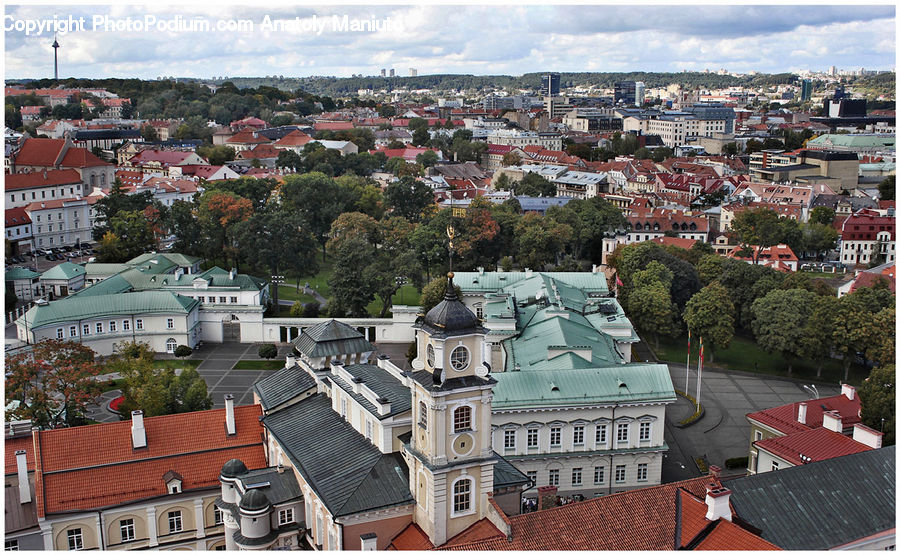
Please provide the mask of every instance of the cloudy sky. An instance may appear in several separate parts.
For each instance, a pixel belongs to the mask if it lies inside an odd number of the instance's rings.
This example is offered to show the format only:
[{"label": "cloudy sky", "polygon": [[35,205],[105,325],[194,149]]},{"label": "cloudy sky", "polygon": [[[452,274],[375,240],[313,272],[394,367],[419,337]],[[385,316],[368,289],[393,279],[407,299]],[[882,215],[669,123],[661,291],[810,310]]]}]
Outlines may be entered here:
[{"label": "cloudy sky", "polygon": [[[155,78],[162,75],[193,77],[282,75],[287,76],[377,74],[381,68],[393,68],[404,77],[412,67],[420,73],[520,74],[533,71],[650,71],[713,70],[776,72],[826,69],[833,65],[841,69],[894,69],[896,46],[895,5],[705,5],[631,6],[623,5],[577,6],[568,5],[362,6],[277,6],[258,8],[216,4],[195,4],[190,1],[179,6],[7,5],[5,13],[5,72],[7,78],[52,77],[52,33],[47,24],[55,21],[84,21],[83,28],[59,35],[60,76]],[[377,22],[377,30],[342,28],[344,15],[348,24]],[[278,30],[263,27],[268,22],[295,24],[294,28]],[[140,27],[150,21],[151,29]]]}]

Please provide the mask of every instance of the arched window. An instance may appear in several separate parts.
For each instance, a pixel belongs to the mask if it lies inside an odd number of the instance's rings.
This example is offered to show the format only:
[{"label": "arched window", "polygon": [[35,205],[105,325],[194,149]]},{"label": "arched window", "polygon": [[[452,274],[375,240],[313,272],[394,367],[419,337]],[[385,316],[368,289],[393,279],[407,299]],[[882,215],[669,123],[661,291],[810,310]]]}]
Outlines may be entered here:
[{"label": "arched window", "polygon": [[169,353],[174,353],[175,349],[176,349],[177,343],[175,339],[171,338],[169,338],[166,342],[166,352]]},{"label": "arched window", "polygon": [[422,428],[427,430],[427,405],[423,402],[419,402],[419,418],[418,423]]},{"label": "arched window", "polygon": [[426,351],[426,360],[428,367],[433,369],[435,364],[435,351],[433,345],[428,344]]},{"label": "arched window", "polygon": [[473,482],[472,478],[462,478],[453,484],[453,514],[470,512],[472,508],[471,502],[472,496]]},{"label": "arched window", "polygon": [[471,407],[467,406],[462,406],[455,409],[453,415],[454,429],[454,433],[472,430],[472,420]]},{"label": "arched window", "polygon": [[635,226],[635,230],[637,231],[641,231],[642,229],[642,225],[640,223],[636,223]]}]

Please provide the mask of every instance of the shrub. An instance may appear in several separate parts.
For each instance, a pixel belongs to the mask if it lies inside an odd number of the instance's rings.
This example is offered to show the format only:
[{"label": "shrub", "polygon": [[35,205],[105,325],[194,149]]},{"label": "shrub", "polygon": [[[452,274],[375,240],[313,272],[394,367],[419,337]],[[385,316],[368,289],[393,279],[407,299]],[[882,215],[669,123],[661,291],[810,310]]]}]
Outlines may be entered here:
[{"label": "shrub", "polygon": [[258,350],[258,354],[261,358],[270,359],[274,359],[277,355],[277,347],[273,344],[265,344],[260,346]]},{"label": "shrub", "polygon": [[192,349],[185,345],[180,345],[175,348],[174,355],[179,358],[183,358],[192,355]]},{"label": "shrub", "polygon": [[725,461],[725,465],[727,469],[740,468],[746,468],[748,464],[748,457],[740,457],[730,458]]},{"label": "shrub", "polygon": [[318,302],[312,302],[306,304],[303,309],[302,313],[303,317],[311,318],[315,318],[319,316],[320,306]]}]

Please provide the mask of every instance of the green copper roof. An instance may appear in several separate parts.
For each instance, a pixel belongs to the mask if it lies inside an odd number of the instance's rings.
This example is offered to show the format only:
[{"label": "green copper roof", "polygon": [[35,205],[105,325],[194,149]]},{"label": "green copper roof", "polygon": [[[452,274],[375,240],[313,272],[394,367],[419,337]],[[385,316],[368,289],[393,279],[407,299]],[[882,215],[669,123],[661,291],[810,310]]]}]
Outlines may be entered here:
[{"label": "green copper roof", "polygon": [[600,272],[491,272],[455,272],[454,281],[464,294],[468,292],[496,292],[502,289],[507,289],[512,285],[516,285],[516,298],[523,298],[532,297],[544,284],[544,278],[550,278],[586,293],[597,293],[603,295],[609,293],[605,275]]},{"label": "green copper roof", "polygon": [[68,280],[85,274],[85,267],[69,262],[63,262],[40,275],[42,280],[59,280],[61,279]]},{"label": "green copper roof", "polygon": [[849,147],[870,147],[895,146],[896,138],[894,135],[843,134],[823,134],[807,142],[807,147],[827,146],[829,142],[832,146]]},{"label": "green copper roof", "polygon": [[86,263],[85,268],[87,277],[96,276],[109,276],[126,270],[130,268],[127,264],[109,263]]},{"label": "green copper roof", "polygon": [[166,263],[170,265],[175,265],[185,267],[192,266],[201,261],[200,258],[178,253],[145,253],[126,262],[128,266],[141,266],[146,264],[155,259],[159,263]]},{"label": "green copper roof", "polygon": [[42,275],[27,268],[19,267],[13,267],[5,271],[5,281],[21,280],[38,278]]},{"label": "green copper roof", "polygon": [[113,275],[93,285],[91,285],[71,295],[74,296],[92,296],[105,295],[129,292],[133,290],[132,285],[120,275]]},{"label": "green copper roof", "polygon": [[[90,296],[75,295],[43,305],[36,305],[26,313],[27,325],[32,328],[59,323],[129,314],[144,314],[189,313],[200,302],[191,298],[164,291],[147,291]],[[23,321],[21,317],[16,323]]]},{"label": "green copper roof", "polygon": [[506,409],[541,406],[576,405],[594,405],[600,403],[631,402],[647,400],[662,401],[676,399],[667,365],[662,364],[623,364],[602,368],[575,368],[564,371],[552,370],[491,373],[492,377],[499,383],[493,388],[493,409]]}]

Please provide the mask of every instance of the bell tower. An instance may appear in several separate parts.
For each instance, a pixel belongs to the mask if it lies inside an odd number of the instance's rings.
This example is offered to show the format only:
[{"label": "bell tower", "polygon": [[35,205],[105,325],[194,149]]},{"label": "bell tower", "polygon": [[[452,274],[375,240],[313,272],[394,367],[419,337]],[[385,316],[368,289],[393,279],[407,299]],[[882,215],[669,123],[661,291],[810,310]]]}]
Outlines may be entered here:
[{"label": "bell tower", "polygon": [[436,547],[484,517],[487,511],[487,494],[493,490],[493,467],[496,461],[491,444],[491,409],[492,389],[496,381],[490,377],[490,353],[485,341],[486,330],[476,316],[458,299],[451,271],[448,275],[446,291],[443,300],[414,324],[418,357],[413,361],[412,388],[413,428],[410,442],[403,451],[410,470],[410,487],[417,503],[413,520],[426,532]]}]

